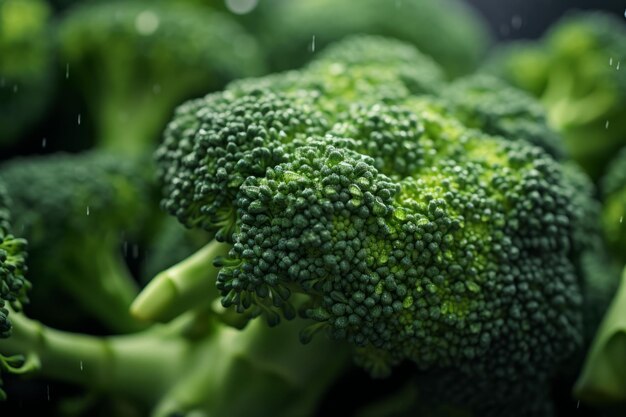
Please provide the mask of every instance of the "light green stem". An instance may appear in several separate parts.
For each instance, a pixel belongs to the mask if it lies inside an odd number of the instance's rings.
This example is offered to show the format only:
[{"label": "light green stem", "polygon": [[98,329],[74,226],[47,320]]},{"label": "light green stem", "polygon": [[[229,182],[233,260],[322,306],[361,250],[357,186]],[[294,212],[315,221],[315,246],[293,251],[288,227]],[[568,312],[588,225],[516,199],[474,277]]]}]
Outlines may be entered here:
[{"label": "light green stem", "polygon": [[574,395],[581,400],[591,403],[613,403],[626,401],[626,269],[625,267],[619,289],[603,319],[587,356],[581,373],[574,387]]},{"label": "light green stem", "polygon": [[170,268],[158,274],[137,297],[133,303],[131,309],[133,316],[144,321],[169,321],[184,312],[209,303],[218,297],[216,282],[218,269],[212,264],[216,257],[225,256],[230,249],[230,245],[218,242],[214,240],[191,256]]},{"label": "light green stem", "polygon": [[42,376],[59,381],[75,384],[102,392],[106,392],[151,404],[157,401],[180,375],[181,365],[186,359],[189,346],[185,339],[173,337],[163,330],[158,329],[134,335],[102,338],[60,331],[49,328],[20,314],[12,313],[13,333],[10,338],[0,340],[0,353],[6,355],[17,354],[36,355],[40,360]]}]

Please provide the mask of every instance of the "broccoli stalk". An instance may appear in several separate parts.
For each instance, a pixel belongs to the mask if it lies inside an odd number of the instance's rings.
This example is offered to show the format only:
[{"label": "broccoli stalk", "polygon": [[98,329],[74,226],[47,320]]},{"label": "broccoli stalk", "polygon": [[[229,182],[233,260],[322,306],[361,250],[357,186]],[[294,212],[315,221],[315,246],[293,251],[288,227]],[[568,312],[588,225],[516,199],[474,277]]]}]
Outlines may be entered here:
[{"label": "broccoli stalk", "polygon": [[596,334],[592,345],[586,357],[585,363],[574,388],[574,395],[581,400],[593,404],[617,403],[626,401],[626,271],[625,267],[622,277],[620,286]]},{"label": "broccoli stalk", "polygon": [[152,281],[144,288],[131,305],[131,313],[140,320],[149,321],[168,321],[188,310],[210,302],[218,297],[218,292],[215,286],[215,281],[219,271],[214,265],[215,259],[226,256],[231,246],[214,240],[198,251],[181,262],[156,275]]},{"label": "broccoli stalk", "polygon": [[236,330],[213,320],[210,316],[203,318],[186,316],[166,326],[158,326],[133,335],[109,337],[97,337],[54,330],[19,314],[13,314],[13,336],[0,342],[0,352],[4,355],[26,355],[39,365],[39,374],[47,378],[70,383],[101,393],[109,393],[140,402],[150,407],[156,406],[151,415],[155,417],[178,415],[185,416],[202,411],[207,415],[254,416],[274,415],[275,410],[289,410],[297,406],[298,415],[308,415],[327,386],[346,366],[347,351],[328,340],[309,346],[300,346],[297,337],[298,323],[276,329],[269,329],[261,322],[252,323],[245,330]]}]

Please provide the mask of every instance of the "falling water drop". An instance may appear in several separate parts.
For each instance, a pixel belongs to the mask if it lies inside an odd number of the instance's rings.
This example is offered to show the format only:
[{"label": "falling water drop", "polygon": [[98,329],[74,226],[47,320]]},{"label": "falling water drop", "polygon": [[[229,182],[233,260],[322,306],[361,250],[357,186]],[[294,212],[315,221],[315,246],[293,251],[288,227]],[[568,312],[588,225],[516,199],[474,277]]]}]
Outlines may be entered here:
[{"label": "falling water drop", "polygon": [[77,122],[79,126],[81,123],[81,115],[79,112],[77,119]]},{"label": "falling water drop", "polygon": [[316,44],[316,38],[314,34],[312,37],[311,50],[311,52],[315,52]]}]

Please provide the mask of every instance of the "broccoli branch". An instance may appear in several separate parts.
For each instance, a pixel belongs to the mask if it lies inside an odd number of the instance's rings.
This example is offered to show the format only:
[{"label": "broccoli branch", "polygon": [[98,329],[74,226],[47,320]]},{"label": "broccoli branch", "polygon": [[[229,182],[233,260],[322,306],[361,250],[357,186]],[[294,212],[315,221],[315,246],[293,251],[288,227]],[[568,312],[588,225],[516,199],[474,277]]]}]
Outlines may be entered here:
[{"label": "broccoli branch", "polygon": [[170,268],[158,274],[136,298],[131,307],[131,313],[134,317],[146,321],[168,321],[188,310],[201,305],[209,303],[218,297],[216,282],[218,268],[214,266],[214,260],[218,257],[227,255],[231,245],[218,242],[214,240],[193,255]]}]

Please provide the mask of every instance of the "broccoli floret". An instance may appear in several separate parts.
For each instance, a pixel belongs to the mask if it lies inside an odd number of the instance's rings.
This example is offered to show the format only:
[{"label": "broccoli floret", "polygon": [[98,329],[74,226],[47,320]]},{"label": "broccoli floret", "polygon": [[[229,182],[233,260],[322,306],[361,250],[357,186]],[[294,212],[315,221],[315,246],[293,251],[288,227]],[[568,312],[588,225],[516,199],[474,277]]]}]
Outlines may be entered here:
[{"label": "broccoli floret", "polygon": [[107,2],[99,4],[91,4],[73,9],[60,23],[59,34],[62,60],[67,61],[71,70],[70,80],[75,80],[84,94],[97,129],[98,143],[107,148],[136,152],[152,148],[176,104],[195,95],[220,88],[230,79],[258,74],[263,71],[263,64],[255,41],[227,16],[204,8],[173,4],[166,2],[148,5],[138,2]]},{"label": "broccoli floret", "polygon": [[626,73],[620,67],[626,60],[626,30],[619,18],[606,14],[581,12],[569,15],[555,25],[538,44],[521,44],[500,52],[487,64],[486,71],[493,72],[518,87],[525,89],[539,98],[547,108],[549,123],[564,136],[566,148],[573,158],[594,178],[598,178],[616,151],[626,143]]},{"label": "broccoli floret", "polygon": [[261,2],[255,13],[259,20],[257,31],[275,69],[282,70],[300,66],[328,44],[353,34],[375,34],[403,40],[414,45],[442,65],[448,75],[457,76],[473,71],[486,50],[490,37],[483,22],[475,12],[461,2],[450,0],[443,1],[405,0],[393,3],[383,0],[364,0],[357,5],[349,0],[296,1],[283,0]]},{"label": "broccoli floret", "polygon": [[6,0],[0,3],[0,70],[0,146],[14,142],[24,133],[41,117],[51,96],[53,75],[51,39],[48,26],[50,11],[44,0]]},{"label": "broccoli floret", "polygon": [[[18,311],[22,309],[22,304],[28,301],[27,292],[31,285],[24,276],[26,269],[26,243],[24,239],[13,236],[10,231],[8,204],[8,199],[5,188],[0,183],[0,340],[10,337],[12,333],[12,322],[9,316],[9,307]],[[18,355],[6,356],[0,353],[0,400],[5,399],[5,394],[2,388],[2,372],[19,372],[24,370],[24,358]]]},{"label": "broccoli floret", "polygon": [[[143,167],[141,162],[107,153],[92,152],[80,155],[56,154],[45,156],[13,159],[0,167],[0,178],[6,182],[15,231],[28,239],[30,244],[29,264],[35,285],[32,295],[35,309],[54,302],[55,294],[68,294],[82,309],[101,321],[112,330],[125,331],[136,329],[139,325],[128,315],[128,306],[136,295],[137,287],[122,258],[122,241],[131,239],[139,230],[150,213],[151,195],[150,172]],[[40,312],[47,317],[52,315],[48,312]]]},{"label": "broccoli floret", "polygon": [[492,135],[496,135],[515,140],[523,140],[541,147],[556,158],[563,159],[565,155],[565,150],[561,138],[548,126],[543,106],[532,97],[520,90],[511,87],[495,78],[484,75],[475,75],[458,80],[447,87],[443,95],[451,104],[453,112],[468,126],[482,130]]}]

